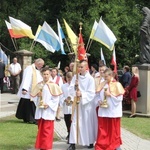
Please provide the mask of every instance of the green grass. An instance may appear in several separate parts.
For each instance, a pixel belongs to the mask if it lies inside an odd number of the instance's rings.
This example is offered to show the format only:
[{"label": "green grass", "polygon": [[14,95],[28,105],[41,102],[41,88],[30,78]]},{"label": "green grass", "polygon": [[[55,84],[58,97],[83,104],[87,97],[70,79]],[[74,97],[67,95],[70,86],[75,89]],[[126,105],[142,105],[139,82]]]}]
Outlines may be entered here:
[{"label": "green grass", "polygon": [[122,119],[122,127],[133,133],[142,138],[150,140],[150,118],[142,117],[129,118],[126,116],[125,115]]},{"label": "green grass", "polygon": [[[0,150],[26,150],[33,147],[35,142],[37,131],[37,127],[36,125],[23,123],[23,121],[17,119],[13,116],[10,117],[4,118],[0,120]],[[139,117],[133,118],[129,118],[125,116],[122,119],[122,127],[128,130],[142,138],[150,140],[150,118]],[[55,134],[54,141],[59,140],[59,138]]]},{"label": "green grass", "polygon": [[[0,150],[26,150],[30,148],[33,148],[34,146],[35,141],[37,133],[37,125],[24,123],[22,122],[24,121],[20,120],[17,119],[13,116],[5,118],[4,118],[0,120]],[[58,138],[55,134],[54,140],[58,140]]]}]

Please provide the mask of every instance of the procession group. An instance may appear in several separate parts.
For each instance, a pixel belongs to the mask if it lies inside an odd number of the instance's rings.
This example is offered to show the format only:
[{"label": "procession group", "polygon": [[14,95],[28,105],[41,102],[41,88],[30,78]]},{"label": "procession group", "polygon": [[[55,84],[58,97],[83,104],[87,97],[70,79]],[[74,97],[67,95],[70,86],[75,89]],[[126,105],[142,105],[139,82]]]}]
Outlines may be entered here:
[{"label": "procession group", "polygon": [[[109,68],[103,64],[100,64],[98,68],[98,72],[89,69],[87,61],[83,60],[76,64],[72,61],[69,66],[65,68],[63,73],[58,70],[58,68],[49,68],[48,66],[42,67],[45,65],[43,59],[39,58],[34,61],[34,63],[26,67],[23,73],[22,81],[17,94],[20,98],[16,113],[16,117],[19,119],[23,119],[24,122],[29,123],[33,123],[38,125],[38,131],[36,139],[35,148],[42,150],[49,150],[53,149],[54,121],[60,121],[60,109],[63,108],[64,118],[65,122],[68,133],[66,142],[70,144],[67,150],[76,150],[76,144],[84,146],[87,146],[87,150],[94,147],[97,150],[119,150],[122,143],[121,136],[120,126],[122,114],[122,106],[123,96],[125,92],[124,88],[120,82],[115,79],[116,75],[113,70]],[[138,69],[137,67],[132,67],[133,76],[137,76]],[[76,66],[76,73],[72,70]]]}]

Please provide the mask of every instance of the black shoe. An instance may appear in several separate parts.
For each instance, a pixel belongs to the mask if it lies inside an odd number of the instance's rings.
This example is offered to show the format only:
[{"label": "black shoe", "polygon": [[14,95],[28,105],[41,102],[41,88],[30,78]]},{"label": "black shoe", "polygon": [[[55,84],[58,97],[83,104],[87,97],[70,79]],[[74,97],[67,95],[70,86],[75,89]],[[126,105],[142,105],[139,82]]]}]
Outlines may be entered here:
[{"label": "black shoe", "polygon": [[93,148],[93,144],[91,144],[88,146],[88,150],[89,149]]},{"label": "black shoe", "polygon": [[58,121],[58,122],[62,120],[56,117],[56,121]]},{"label": "black shoe", "polygon": [[69,133],[66,138],[67,142],[68,145],[69,143]]},{"label": "black shoe", "polygon": [[71,144],[68,148],[67,150],[75,150],[76,148],[75,149],[75,144]]},{"label": "black shoe", "polygon": [[67,141],[69,138],[69,133],[66,138]]},{"label": "black shoe", "polygon": [[27,120],[23,120],[24,123],[28,123],[28,121]]},{"label": "black shoe", "polygon": [[37,124],[37,122],[35,121],[30,121],[26,123],[33,124]]}]

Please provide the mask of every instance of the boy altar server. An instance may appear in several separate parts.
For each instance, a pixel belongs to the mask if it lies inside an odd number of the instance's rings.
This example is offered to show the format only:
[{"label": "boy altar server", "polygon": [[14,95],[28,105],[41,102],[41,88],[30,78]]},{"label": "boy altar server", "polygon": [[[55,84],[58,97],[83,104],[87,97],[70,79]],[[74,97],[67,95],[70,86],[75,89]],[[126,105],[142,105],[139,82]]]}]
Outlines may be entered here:
[{"label": "boy altar server", "polygon": [[100,106],[98,110],[98,131],[97,140],[95,146],[95,150],[117,150],[120,146],[122,144],[120,132],[120,120],[122,116],[122,103],[124,91],[122,85],[113,78],[113,71],[110,69],[106,69],[104,72],[105,81],[101,83],[101,85],[99,88],[99,98],[98,105]]},{"label": "boy altar server", "polygon": [[[75,101],[72,107],[73,111],[72,117],[72,121],[70,131],[69,141],[70,145],[67,150],[74,150],[76,149],[75,144],[78,144],[84,146],[88,146],[88,148],[93,148],[93,144],[95,141],[93,130],[92,118],[92,110],[93,112],[92,103],[93,98],[94,100],[95,92],[95,84],[94,79],[89,73],[89,71],[87,71],[88,64],[87,61],[83,60],[84,61],[80,61],[78,79],[76,79],[76,76],[74,76],[70,84],[70,91],[69,89],[70,96],[75,95],[78,97],[79,102],[78,107]],[[77,88],[77,85],[79,89],[74,90]],[[78,116],[77,114],[78,111]]]},{"label": "boy altar server", "polygon": [[64,118],[67,129],[68,134],[66,138],[68,141],[69,139],[70,130],[71,122],[72,106],[73,98],[68,95],[70,94],[69,91],[70,83],[72,79],[72,72],[67,72],[66,77],[67,83],[66,83],[62,85],[63,97],[61,99],[61,104],[63,107]]},{"label": "boy altar server", "polygon": [[41,74],[42,72],[43,81],[37,84],[33,91],[32,93],[31,91],[31,96],[32,96],[36,106],[35,119],[39,120],[38,121],[38,132],[36,140],[35,148],[37,149],[48,150],[52,150],[53,137],[54,127],[54,122],[59,101],[59,97],[62,93],[61,89],[60,88],[57,84],[50,82],[50,71],[48,67],[46,67],[42,69]]}]

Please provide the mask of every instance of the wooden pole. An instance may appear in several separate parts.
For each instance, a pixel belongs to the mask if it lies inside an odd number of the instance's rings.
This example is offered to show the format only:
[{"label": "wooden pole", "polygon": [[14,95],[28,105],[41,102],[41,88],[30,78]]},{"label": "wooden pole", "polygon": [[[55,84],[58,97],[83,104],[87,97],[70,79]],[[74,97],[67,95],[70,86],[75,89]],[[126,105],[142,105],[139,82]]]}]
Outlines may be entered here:
[{"label": "wooden pole", "polygon": [[[80,97],[76,96],[76,134],[77,138],[76,136],[77,140],[77,145],[79,142],[79,98]],[[78,81],[78,59],[76,59],[76,78]],[[79,89],[78,85],[77,84],[76,91],[80,90]]]},{"label": "wooden pole", "polygon": [[37,42],[33,40],[32,45],[31,43],[30,51],[32,51],[36,43]]},{"label": "wooden pole", "polygon": [[[76,101],[77,99],[76,104],[76,113],[77,119],[76,117],[77,121],[77,145],[79,142],[79,107],[80,97],[76,96],[77,97]],[[76,63],[76,78],[78,81],[78,62],[79,64],[78,55],[78,47],[77,45],[77,50],[76,61],[77,65]],[[82,22],[79,23],[80,26],[79,31],[80,29],[80,34],[81,32],[83,23],[82,25]],[[76,90],[77,92],[79,89],[78,84]],[[79,46],[79,41],[78,44]]]},{"label": "wooden pole", "polygon": [[90,42],[90,38],[89,37],[88,42],[86,46],[86,50],[87,52],[88,48]]},{"label": "wooden pole", "polygon": [[88,49],[86,49],[87,53],[90,49],[91,45],[93,41],[92,39],[89,44]]},{"label": "wooden pole", "polygon": [[11,39],[13,44],[16,51],[17,51],[17,47],[14,40],[13,39],[12,37]]},{"label": "wooden pole", "polygon": [[65,41],[69,51],[71,54],[71,51],[68,43],[65,37]]}]

